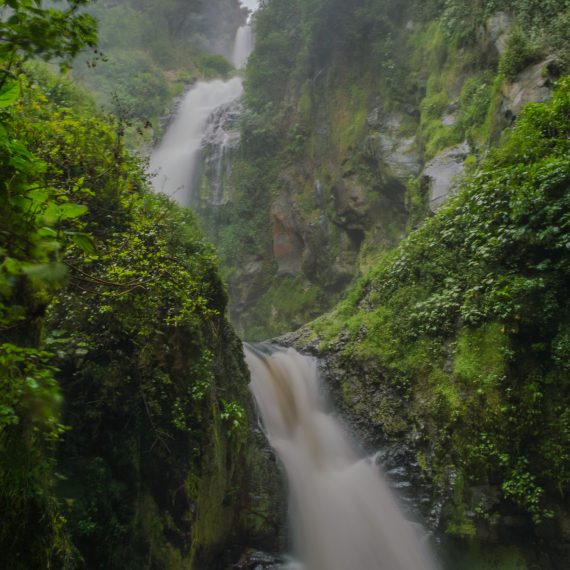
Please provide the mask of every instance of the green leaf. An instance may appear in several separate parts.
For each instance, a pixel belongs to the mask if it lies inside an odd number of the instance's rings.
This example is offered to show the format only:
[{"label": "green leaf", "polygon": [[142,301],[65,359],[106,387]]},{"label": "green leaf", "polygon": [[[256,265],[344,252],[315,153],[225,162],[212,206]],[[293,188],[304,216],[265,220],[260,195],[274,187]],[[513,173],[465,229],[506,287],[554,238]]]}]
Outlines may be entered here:
[{"label": "green leaf", "polygon": [[8,107],[17,101],[19,97],[20,93],[20,86],[18,82],[11,82],[4,85],[0,92],[0,108]]},{"label": "green leaf", "polygon": [[54,229],[47,227],[42,227],[37,230],[37,235],[41,237],[48,237],[52,238],[53,237],[57,237],[57,233]]},{"label": "green leaf", "polygon": [[59,205],[51,202],[46,209],[43,214],[46,225],[51,225],[59,221],[75,219],[85,214],[88,210],[87,206],[71,203],[67,203]]},{"label": "green leaf", "polygon": [[85,253],[91,255],[95,254],[97,251],[96,245],[93,239],[89,234],[83,233],[72,233],[71,238],[75,245],[79,248]]},{"label": "green leaf", "polygon": [[30,198],[34,206],[40,205],[45,203],[50,198],[49,193],[44,190],[35,190],[28,192],[27,197]]},{"label": "green leaf", "polygon": [[16,275],[20,274],[21,270],[21,263],[19,260],[11,258],[6,258],[4,261],[4,267],[6,271],[12,275]]},{"label": "green leaf", "polygon": [[23,268],[23,272],[31,279],[43,281],[49,283],[60,283],[67,276],[67,267],[61,263],[55,262],[54,263],[29,265]]},{"label": "green leaf", "polygon": [[74,219],[79,217],[83,215],[88,211],[88,207],[81,205],[72,203],[68,203],[60,206],[60,216],[59,216],[61,220],[70,219]]}]

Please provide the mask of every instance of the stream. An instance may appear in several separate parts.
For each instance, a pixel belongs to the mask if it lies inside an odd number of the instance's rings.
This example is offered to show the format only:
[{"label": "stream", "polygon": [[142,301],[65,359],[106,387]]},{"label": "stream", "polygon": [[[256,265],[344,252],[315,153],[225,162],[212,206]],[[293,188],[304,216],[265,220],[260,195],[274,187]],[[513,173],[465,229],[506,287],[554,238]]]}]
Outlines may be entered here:
[{"label": "stream", "polygon": [[436,565],[426,543],[425,536],[420,526],[405,519],[391,490],[372,460],[357,453],[355,445],[341,425],[327,409],[315,359],[300,354],[291,348],[284,349],[268,343],[245,345],[246,358],[251,374],[250,387],[256,401],[265,433],[283,466],[288,482],[290,510],[290,526],[294,555],[303,565],[295,567],[313,570],[435,570]]}]

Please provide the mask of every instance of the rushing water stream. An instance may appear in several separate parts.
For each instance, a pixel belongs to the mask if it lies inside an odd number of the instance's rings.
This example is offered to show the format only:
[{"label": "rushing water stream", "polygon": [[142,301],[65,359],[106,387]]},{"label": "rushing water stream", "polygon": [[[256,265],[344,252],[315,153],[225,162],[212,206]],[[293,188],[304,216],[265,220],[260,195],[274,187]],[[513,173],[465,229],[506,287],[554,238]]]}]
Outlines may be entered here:
[{"label": "rushing water stream", "polygon": [[424,542],[416,533],[415,526],[404,518],[390,489],[370,460],[359,456],[339,422],[325,409],[315,360],[290,349],[286,350],[267,344],[245,346],[246,359],[251,372],[251,386],[268,440],[280,458],[287,476],[291,503],[291,524],[295,553],[305,570],[435,570],[436,566]]},{"label": "rushing water stream", "polygon": [[199,82],[188,92],[181,104],[175,117],[160,144],[151,155],[150,170],[156,173],[153,183],[155,191],[163,193],[171,197],[180,204],[186,206],[190,205],[192,188],[195,181],[199,165],[202,142],[209,117],[216,109],[237,99],[242,96],[242,80],[238,76],[228,81],[219,80],[207,82]]}]

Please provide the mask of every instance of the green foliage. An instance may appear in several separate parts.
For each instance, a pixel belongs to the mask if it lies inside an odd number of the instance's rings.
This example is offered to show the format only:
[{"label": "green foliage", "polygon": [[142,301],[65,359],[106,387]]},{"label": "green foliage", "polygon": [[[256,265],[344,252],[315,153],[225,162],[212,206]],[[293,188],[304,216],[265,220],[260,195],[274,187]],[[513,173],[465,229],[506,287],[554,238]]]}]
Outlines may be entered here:
[{"label": "green foliage", "polygon": [[131,50],[111,52],[106,57],[106,61],[93,71],[88,69],[82,73],[74,73],[87,88],[99,94],[99,101],[109,106],[113,104],[113,99],[120,107],[120,112],[130,119],[144,121],[161,115],[172,92],[163,71],[157,65],[144,51]]},{"label": "green foliage", "polygon": [[216,54],[203,54],[199,60],[198,65],[201,72],[205,78],[213,78],[218,77],[227,78],[234,69],[231,63],[226,60],[223,56]]},{"label": "green foliage", "polygon": [[[151,133],[147,130],[150,125],[158,129],[160,118],[165,115],[174,97],[180,95],[189,84],[200,78],[227,77],[235,68],[221,55],[210,53],[211,50],[229,49],[225,45],[241,18],[237,4],[227,0],[213,0],[205,4],[194,0],[128,0],[120,3],[94,2],[88,7],[89,13],[98,21],[102,57],[100,62],[86,56],[78,58],[73,69],[74,78],[90,92],[100,106],[117,114],[130,123],[128,144],[139,146],[151,144]],[[230,29],[219,29],[218,45],[209,40],[221,25],[217,20],[229,21]],[[212,10],[219,12],[214,23],[210,16]]]},{"label": "green foliage", "polygon": [[341,344],[345,361],[371,362],[409,402],[409,421],[428,427],[431,462],[423,467],[433,480],[445,486],[450,465],[465,484],[454,494],[449,530],[463,535],[472,531],[472,521],[463,517],[469,503],[469,486],[491,481],[500,483],[504,498],[536,524],[553,516],[552,507],[568,491],[570,446],[565,410],[570,402],[568,371],[560,355],[566,354],[566,334],[570,316],[564,307],[570,268],[568,243],[570,166],[567,158],[569,153],[570,81],[561,79],[553,99],[549,104],[528,105],[505,140],[469,178],[459,195],[410,236],[349,294],[333,313],[316,321],[310,326],[321,336],[324,348]]},{"label": "green foliage", "polygon": [[[246,384],[240,344],[223,317],[226,300],[212,249],[203,241],[191,213],[149,193],[141,159],[124,152],[125,123],[108,121],[95,113],[92,101],[67,79],[51,75],[45,66],[32,63],[16,80],[6,79],[0,89],[0,504],[3,517],[0,527],[0,566],[17,570],[54,567],[66,570],[82,566],[139,568],[148,563],[160,568],[201,567],[222,552],[231,528],[241,528],[236,512],[244,510],[245,493],[228,494],[243,478]],[[190,540],[194,524],[207,527],[211,517],[228,523],[208,530],[211,541]],[[207,498],[207,480],[217,479],[217,495]],[[190,476],[198,483],[193,495],[182,490]]]},{"label": "green foliage", "polygon": [[1,565],[12,568],[49,567],[74,568],[80,559],[70,543],[54,494],[53,451],[64,430],[60,418],[61,397],[52,355],[39,348],[43,314],[53,295],[65,282],[66,268],[61,262],[67,248],[72,247],[71,235],[89,237],[80,231],[86,207],[75,201],[84,187],[78,176],[70,185],[69,195],[51,174],[52,164],[38,153],[24,117],[23,99],[32,104],[25,110],[33,115],[38,111],[42,96],[31,102],[34,86],[26,76],[15,77],[14,70],[25,59],[37,54],[45,58],[59,57],[64,64],[84,46],[95,43],[95,27],[92,18],[75,13],[82,2],[73,2],[63,11],[43,7],[41,2],[5,2],[11,11],[1,22],[0,63],[3,69],[0,84],[0,382],[0,508],[4,514],[0,529]]},{"label": "green foliage", "polygon": [[537,51],[536,47],[532,45],[528,35],[519,27],[514,27],[510,33],[507,41],[506,50],[501,59],[500,66],[500,72],[504,74],[508,79],[512,80],[523,70],[530,64],[534,63],[537,58]]},{"label": "green foliage", "polygon": [[535,0],[486,0],[475,3],[464,0],[444,0],[440,16],[448,36],[466,43],[474,41],[479,28],[484,24],[488,17],[499,11],[504,11],[514,16],[520,23],[524,32],[533,40],[539,39],[551,48],[558,49],[564,45],[564,35],[550,33],[557,28],[557,20],[566,16],[570,7],[568,0],[549,0],[545,1]]},{"label": "green foliage", "polygon": [[63,8],[45,6],[44,0],[3,0],[0,4],[0,59],[10,67],[17,57],[30,57],[37,56],[47,59],[61,58],[61,66],[69,65],[71,60],[85,47],[95,48],[97,40],[97,29],[95,20],[90,16],[80,12],[80,8],[88,4],[89,0],[65,0]]},{"label": "green foliage", "polygon": [[[268,289],[259,300],[248,316],[248,320],[253,324],[244,329],[244,334],[248,339],[257,340],[262,340],[268,337],[276,336],[283,333],[284,323],[292,329],[296,329],[323,312],[323,308],[328,301],[323,290],[316,285],[308,284],[301,279],[290,276],[276,276],[269,285]],[[268,318],[264,315],[276,315]],[[263,326],[258,325],[262,322]]]},{"label": "green foliage", "polygon": [[221,419],[229,425],[229,434],[244,437],[247,430],[247,418],[245,410],[243,406],[236,402],[228,402],[222,399],[222,411],[220,415]]}]

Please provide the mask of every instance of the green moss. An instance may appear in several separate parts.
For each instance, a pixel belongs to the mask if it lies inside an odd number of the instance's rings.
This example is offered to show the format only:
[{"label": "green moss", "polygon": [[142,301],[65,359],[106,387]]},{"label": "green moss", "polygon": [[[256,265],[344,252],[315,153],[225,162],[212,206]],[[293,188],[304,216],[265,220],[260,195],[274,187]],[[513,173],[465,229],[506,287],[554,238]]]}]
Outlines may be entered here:
[{"label": "green moss", "polygon": [[515,547],[489,546],[491,545],[480,546],[473,542],[466,555],[465,552],[457,553],[454,562],[460,565],[461,568],[467,570],[526,570],[530,568],[521,551]]},{"label": "green moss", "polygon": [[312,116],[312,86],[310,82],[305,82],[302,87],[300,93],[298,103],[298,107],[301,120],[306,121],[310,121]]},{"label": "green moss", "polygon": [[310,283],[299,277],[285,276],[276,276],[271,285],[258,301],[254,310],[254,318],[256,313],[261,317],[265,315],[265,322],[262,328],[252,327],[245,330],[245,337],[250,340],[261,340],[282,334],[289,330],[297,328],[307,321],[313,318],[322,311],[322,306],[327,302],[323,291],[316,285]]},{"label": "green moss", "polygon": [[512,28],[508,37],[505,51],[501,58],[499,70],[507,79],[512,80],[529,65],[537,61],[540,56],[536,45],[533,45],[532,41],[528,34],[519,26],[515,24]]},{"label": "green moss", "polygon": [[461,380],[481,386],[489,385],[494,386],[503,378],[507,368],[506,358],[508,346],[508,336],[505,330],[505,325],[500,323],[488,323],[477,329],[464,328],[459,335],[454,361],[454,372]]},{"label": "green moss", "polygon": [[[320,337],[322,349],[337,351],[349,370],[356,363],[370,370],[373,381],[398,389],[408,404],[406,421],[422,427],[426,448],[421,454],[424,471],[436,488],[446,489],[452,481],[454,493],[446,518],[448,532],[465,537],[474,536],[476,518],[494,514],[477,512],[471,501],[469,486],[496,482],[505,494],[501,508],[523,509],[530,524],[552,517],[550,503],[558,501],[555,489],[569,486],[570,442],[561,411],[570,398],[567,382],[559,380],[565,369],[557,353],[564,351],[568,311],[562,309],[568,274],[567,255],[553,253],[563,246],[558,230],[569,205],[565,189],[570,179],[567,139],[559,135],[567,132],[570,85],[563,79],[551,103],[527,106],[513,131],[482,165],[472,164],[473,172],[459,195],[413,233],[352,289],[344,301],[331,312],[309,325]],[[343,385],[345,402],[354,402],[351,383]],[[382,411],[364,408],[365,417],[382,418]],[[468,90],[478,92],[475,80]]]}]

